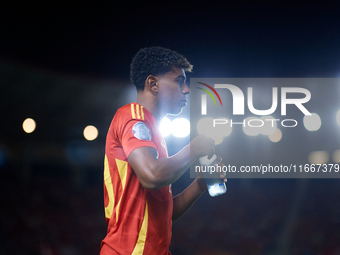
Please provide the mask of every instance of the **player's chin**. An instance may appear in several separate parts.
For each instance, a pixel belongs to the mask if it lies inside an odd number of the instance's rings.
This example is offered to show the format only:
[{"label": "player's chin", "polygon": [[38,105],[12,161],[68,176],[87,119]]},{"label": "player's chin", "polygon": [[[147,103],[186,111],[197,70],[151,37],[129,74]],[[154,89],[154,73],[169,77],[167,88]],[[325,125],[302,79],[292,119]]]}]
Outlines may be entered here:
[{"label": "player's chin", "polygon": [[180,114],[182,112],[183,108],[184,107],[177,106],[179,107],[174,108],[173,107],[169,113],[171,115],[175,115],[175,116]]}]

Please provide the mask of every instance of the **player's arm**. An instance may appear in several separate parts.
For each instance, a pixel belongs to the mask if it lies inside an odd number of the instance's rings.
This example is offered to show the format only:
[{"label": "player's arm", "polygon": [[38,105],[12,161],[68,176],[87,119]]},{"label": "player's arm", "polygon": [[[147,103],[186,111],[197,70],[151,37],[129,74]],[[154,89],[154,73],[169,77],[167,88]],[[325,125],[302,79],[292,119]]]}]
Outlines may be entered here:
[{"label": "player's arm", "polygon": [[186,212],[207,189],[207,187],[204,179],[202,178],[196,178],[183,192],[173,198],[173,212],[172,221],[176,221],[178,219],[184,214],[186,213]]},{"label": "player's arm", "polygon": [[[198,176],[183,192],[173,198],[173,213],[172,220],[175,221],[181,217],[196,201],[207,189],[206,181],[205,180],[202,176]],[[221,157],[217,157],[217,163],[221,166],[223,166]],[[226,182],[225,173],[221,173],[221,178],[223,178],[225,183]]]},{"label": "player's arm", "polygon": [[[128,158],[129,162],[143,186],[148,189],[158,189],[171,184],[181,177],[184,173],[197,158],[202,156],[214,154],[215,145],[212,139],[202,135],[193,139],[191,143],[183,148],[182,150],[173,156],[168,158],[158,158],[158,154],[156,149],[152,147],[139,147],[131,152]],[[192,147],[190,152],[191,145]]]}]

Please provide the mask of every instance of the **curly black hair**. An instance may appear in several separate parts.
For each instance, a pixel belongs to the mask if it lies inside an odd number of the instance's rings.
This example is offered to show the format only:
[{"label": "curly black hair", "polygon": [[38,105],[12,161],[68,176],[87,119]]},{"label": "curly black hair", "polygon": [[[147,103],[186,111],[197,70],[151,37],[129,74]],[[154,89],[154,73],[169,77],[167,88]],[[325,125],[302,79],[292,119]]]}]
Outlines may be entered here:
[{"label": "curly black hair", "polygon": [[155,76],[167,73],[172,70],[170,69],[175,66],[184,69],[184,71],[191,72],[193,67],[185,57],[178,53],[172,50],[157,46],[158,47],[153,47],[143,48],[139,50],[133,58],[130,67],[130,79],[132,83],[136,86],[137,90],[144,90],[145,80],[150,75],[155,75]]}]

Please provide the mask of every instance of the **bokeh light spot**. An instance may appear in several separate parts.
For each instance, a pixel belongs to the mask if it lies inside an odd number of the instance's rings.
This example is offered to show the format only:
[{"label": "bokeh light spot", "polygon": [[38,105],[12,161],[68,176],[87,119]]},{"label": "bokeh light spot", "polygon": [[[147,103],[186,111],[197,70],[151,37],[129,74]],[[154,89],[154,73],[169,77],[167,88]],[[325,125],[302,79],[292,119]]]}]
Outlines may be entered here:
[{"label": "bokeh light spot", "polygon": [[340,109],[337,113],[336,118],[338,124],[340,127]]},{"label": "bokeh light spot", "polygon": [[332,160],[336,163],[340,163],[340,150],[337,150],[333,152],[332,156]]},{"label": "bokeh light spot", "polygon": [[245,125],[243,126],[243,130],[246,135],[251,136],[256,136],[260,134],[261,133],[261,129],[262,123],[259,118],[255,117],[249,117],[244,120],[245,121]]},{"label": "bokeh light spot", "polygon": [[26,133],[32,133],[36,128],[36,123],[32,118],[29,118],[25,119],[25,120],[22,125],[23,129]]},{"label": "bokeh light spot", "polygon": [[303,119],[303,121],[305,128],[309,131],[316,131],[320,129],[321,125],[321,120],[320,116],[316,113],[312,113],[311,115],[305,115]]},{"label": "bokeh light spot", "polygon": [[172,130],[172,123],[170,119],[166,117],[164,117],[161,122],[159,126],[160,131],[163,137],[166,137],[171,134]]},{"label": "bokeh light spot", "polygon": [[96,139],[98,135],[98,131],[97,128],[91,125],[89,125],[84,129],[83,134],[86,140],[91,141]]},{"label": "bokeh light spot", "polygon": [[271,140],[269,141],[275,142],[275,143],[280,141],[282,137],[282,133],[280,129],[278,128],[276,128],[275,132],[269,135],[268,138]]},{"label": "bokeh light spot", "polygon": [[315,151],[310,153],[308,159],[309,163],[314,164],[324,164],[328,162],[330,158],[329,153],[326,151]]},{"label": "bokeh light spot", "polygon": [[190,133],[190,124],[189,120],[188,120],[184,118],[177,118],[172,121],[172,135],[176,137],[185,137],[189,135]]}]

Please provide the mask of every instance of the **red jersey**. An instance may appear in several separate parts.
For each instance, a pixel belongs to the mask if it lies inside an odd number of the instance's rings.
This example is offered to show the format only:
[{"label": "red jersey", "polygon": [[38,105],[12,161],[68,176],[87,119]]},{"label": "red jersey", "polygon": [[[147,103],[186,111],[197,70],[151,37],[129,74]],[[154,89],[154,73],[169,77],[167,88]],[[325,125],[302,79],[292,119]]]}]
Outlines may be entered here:
[{"label": "red jersey", "polygon": [[133,150],[140,147],[147,146],[154,147],[158,152],[159,158],[168,157],[167,149],[164,138],[160,134],[156,120],[152,114],[142,106],[136,103],[132,103],[122,107],[116,112],[109,129],[106,140],[104,167],[104,197],[105,215],[108,226],[107,234],[101,245],[101,255],[125,254],[138,254],[155,255],[170,254],[169,247],[171,239],[172,219],[173,203],[171,191],[171,185],[157,190],[144,189],[128,161],[128,157]]}]

